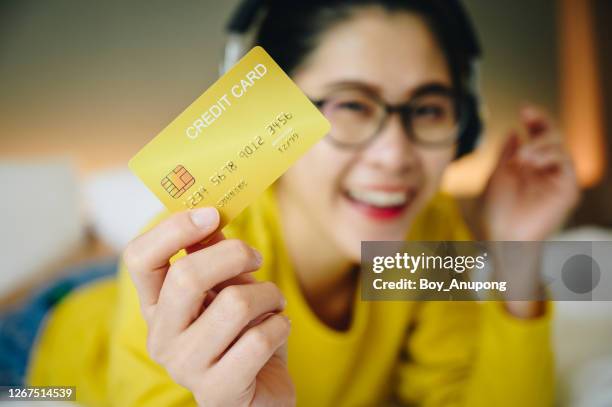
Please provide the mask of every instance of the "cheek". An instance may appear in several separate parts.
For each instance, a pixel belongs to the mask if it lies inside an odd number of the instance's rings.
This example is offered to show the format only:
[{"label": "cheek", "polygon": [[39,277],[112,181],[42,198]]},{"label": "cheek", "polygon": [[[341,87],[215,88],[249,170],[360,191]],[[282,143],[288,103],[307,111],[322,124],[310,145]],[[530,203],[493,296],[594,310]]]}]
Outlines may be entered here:
[{"label": "cheek", "polygon": [[445,170],[455,155],[455,148],[448,148],[446,149],[419,149],[418,153],[421,159],[422,168],[426,183],[425,188],[425,198],[430,198],[438,189],[441,183],[442,176]]},{"label": "cheek", "polygon": [[291,192],[292,196],[308,206],[308,212],[329,204],[334,198],[343,177],[350,165],[350,156],[336,149],[323,139],[313,147],[301,158],[283,175],[282,180],[285,189]]}]

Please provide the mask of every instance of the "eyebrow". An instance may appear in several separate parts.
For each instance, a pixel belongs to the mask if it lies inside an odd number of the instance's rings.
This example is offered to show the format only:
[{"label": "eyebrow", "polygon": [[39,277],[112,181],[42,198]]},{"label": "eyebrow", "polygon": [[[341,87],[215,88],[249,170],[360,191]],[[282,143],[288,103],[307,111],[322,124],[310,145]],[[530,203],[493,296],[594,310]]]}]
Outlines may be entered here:
[{"label": "eyebrow", "polygon": [[[379,87],[362,81],[339,81],[332,83],[326,87],[327,91],[347,90],[347,89],[363,91],[363,92],[373,96],[380,97],[381,93],[382,93]],[[420,85],[407,94],[411,97],[414,97],[432,93],[444,93],[453,92],[454,88],[453,87],[438,81],[432,81]]]}]

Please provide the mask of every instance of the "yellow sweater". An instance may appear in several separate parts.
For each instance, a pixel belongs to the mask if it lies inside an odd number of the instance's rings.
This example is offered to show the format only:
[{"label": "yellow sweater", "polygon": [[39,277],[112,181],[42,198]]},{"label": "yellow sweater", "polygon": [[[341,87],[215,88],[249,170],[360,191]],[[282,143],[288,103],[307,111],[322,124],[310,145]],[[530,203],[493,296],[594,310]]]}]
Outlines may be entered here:
[{"label": "yellow sweater", "polygon": [[[390,400],[426,406],[523,407],[553,405],[553,367],[550,343],[550,310],[544,317],[533,320],[519,320],[506,313],[500,303],[452,302],[360,302],[358,289],[352,322],[349,331],[339,332],[328,328],[312,312],[303,297],[284,246],[274,194],[274,187],[270,189],[225,230],[226,235],[243,239],[258,249],[264,256],[263,268],[256,273],[257,278],[273,280],[287,297],[287,313],[293,322],[289,341],[289,368],[296,387],[298,406],[364,406],[383,405]],[[77,387],[77,400],[86,405],[99,406],[191,406],[195,404],[189,391],[173,382],[164,370],[149,358],[146,351],[146,325],[140,313],[136,291],[125,268],[121,267],[118,279],[95,283],[71,293],[50,315],[37,343],[29,370],[29,385],[72,385]],[[416,240],[469,240],[470,236],[453,201],[439,193],[415,221],[407,239]]]}]

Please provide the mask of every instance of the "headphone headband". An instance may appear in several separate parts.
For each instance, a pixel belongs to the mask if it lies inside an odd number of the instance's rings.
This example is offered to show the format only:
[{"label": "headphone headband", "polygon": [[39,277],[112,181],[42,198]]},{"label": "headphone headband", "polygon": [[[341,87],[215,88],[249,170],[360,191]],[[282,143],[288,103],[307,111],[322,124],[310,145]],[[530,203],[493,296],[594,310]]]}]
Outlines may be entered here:
[{"label": "headphone headband", "polygon": [[265,0],[243,0],[235,10],[227,23],[226,30],[230,33],[243,34],[247,32],[249,28],[253,23],[257,14],[264,6]]},{"label": "headphone headband", "polygon": [[[463,45],[470,58],[476,59],[482,56],[482,49],[477,34],[465,8],[462,4],[460,0],[429,0],[439,14],[447,21],[458,34],[457,38],[462,38]],[[226,26],[226,31],[230,34],[236,34],[243,35],[250,29],[258,14],[270,0],[242,0],[231,16]]]}]

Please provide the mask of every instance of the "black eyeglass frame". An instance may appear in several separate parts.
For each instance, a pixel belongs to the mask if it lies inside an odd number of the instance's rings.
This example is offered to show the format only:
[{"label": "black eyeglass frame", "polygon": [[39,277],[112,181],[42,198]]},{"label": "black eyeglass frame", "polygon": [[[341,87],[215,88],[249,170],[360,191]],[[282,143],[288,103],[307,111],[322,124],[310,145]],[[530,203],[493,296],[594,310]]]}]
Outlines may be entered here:
[{"label": "black eyeglass frame", "polygon": [[[384,116],[380,119],[380,123],[372,135],[357,143],[351,143],[343,142],[333,138],[331,130],[325,139],[340,148],[353,149],[361,148],[372,142],[381,132],[392,114],[398,112],[400,115],[401,122],[408,137],[415,143],[421,146],[429,148],[440,148],[450,146],[458,141],[469,120],[468,104],[465,95],[452,88],[440,85],[435,85],[426,87],[419,91],[407,102],[396,104],[389,104],[377,95],[370,92],[364,92],[368,98],[383,108]],[[451,97],[459,116],[457,122],[457,130],[455,136],[446,140],[438,142],[429,142],[417,139],[411,121],[411,112],[414,111],[414,105],[420,98],[431,95],[442,95]],[[310,99],[315,106],[321,110],[324,104],[329,101],[329,97],[319,99]]]}]

